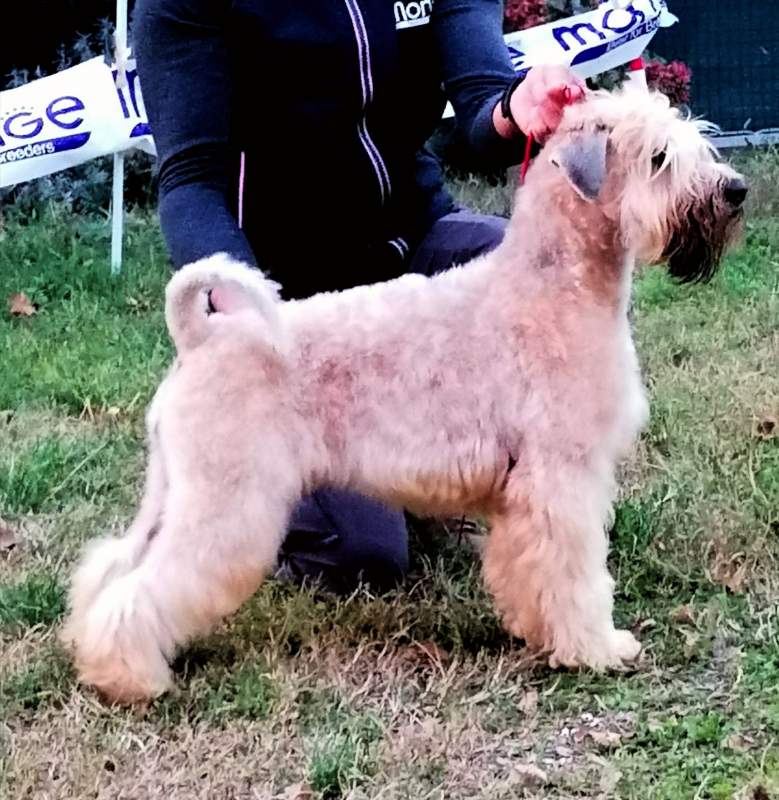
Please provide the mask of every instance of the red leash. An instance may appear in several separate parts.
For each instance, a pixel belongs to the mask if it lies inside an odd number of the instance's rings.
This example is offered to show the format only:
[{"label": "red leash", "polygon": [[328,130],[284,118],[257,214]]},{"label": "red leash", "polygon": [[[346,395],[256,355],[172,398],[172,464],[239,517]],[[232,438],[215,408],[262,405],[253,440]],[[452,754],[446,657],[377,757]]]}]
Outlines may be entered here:
[{"label": "red leash", "polygon": [[[643,56],[640,56],[629,62],[629,67],[630,79],[638,82],[646,89],[647,85],[646,81],[645,64]],[[534,141],[533,136],[529,134],[526,139],[526,144],[525,151],[520,173],[519,184],[523,184],[530,164],[532,147]],[[563,105],[570,105],[572,101],[570,87],[564,88]]]},{"label": "red leash", "polygon": [[[521,167],[519,182],[520,185],[524,184],[526,174],[530,164],[532,148],[534,141],[532,134],[528,134],[526,138],[526,144],[524,158]],[[571,92],[569,87],[565,87],[564,91],[563,102],[564,105],[570,105],[572,102]]]},{"label": "red leash", "polygon": [[533,142],[534,141],[532,135],[528,135],[526,139],[526,145],[524,159],[521,166],[520,177],[519,181],[520,185],[524,184],[525,178],[531,159],[531,154]]}]

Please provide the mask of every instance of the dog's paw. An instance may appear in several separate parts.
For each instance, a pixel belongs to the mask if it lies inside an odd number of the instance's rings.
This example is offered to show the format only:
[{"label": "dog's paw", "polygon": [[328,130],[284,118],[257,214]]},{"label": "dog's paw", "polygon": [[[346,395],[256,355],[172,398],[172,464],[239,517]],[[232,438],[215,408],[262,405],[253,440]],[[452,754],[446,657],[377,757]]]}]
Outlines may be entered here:
[{"label": "dog's paw", "polygon": [[549,657],[549,663],[552,668],[562,667],[569,668],[589,668],[599,672],[622,669],[636,660],[641,650],[641,644],[629,630],[613,630],[596,641],[591,640],[585,643],[580,643],[578,647],[559,647],[554,650]]},{"label": "dog's paw", "polygon": [[162,695],[174,689],[173,674],[165,663],[150,665],[135,664],[133,670],[129,669],[127,664],[111,658],[95,661],[77,657],[78,679],[80,684],[94,688],[104,702],[124,706],[148,704]]},{"label": "dog's paw", "polygon": [[635,661],[638,657],[641,651],[642,647],[641,643],[636,639],[630,631],[626,630],[615,630],[612,635],[613,647],[613,652],[622,664],[628,664]]}]

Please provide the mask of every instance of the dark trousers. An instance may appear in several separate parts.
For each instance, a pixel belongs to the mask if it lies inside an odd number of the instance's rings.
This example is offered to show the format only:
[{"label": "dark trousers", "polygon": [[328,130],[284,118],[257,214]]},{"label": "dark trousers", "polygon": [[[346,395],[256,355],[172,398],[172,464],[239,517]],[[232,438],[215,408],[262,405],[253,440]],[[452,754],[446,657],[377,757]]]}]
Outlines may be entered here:
[{"label": "dark trousers", "polygon": [[[362,581],[378,592],[396,585],[408,569],[408,536],[403,512],[391,509],[376,501],[351,492],[334,489],[322,489],[303,499],[293,514],[280,556],[281,571],[294,579],[317,579],[336,591],[349,592]],[[462,210],[447,215],[436,222],[411,257],[409,272],[431,275],[472,259],[495,248],[503,238],[507,220],[499,217],[476,214]]]}]

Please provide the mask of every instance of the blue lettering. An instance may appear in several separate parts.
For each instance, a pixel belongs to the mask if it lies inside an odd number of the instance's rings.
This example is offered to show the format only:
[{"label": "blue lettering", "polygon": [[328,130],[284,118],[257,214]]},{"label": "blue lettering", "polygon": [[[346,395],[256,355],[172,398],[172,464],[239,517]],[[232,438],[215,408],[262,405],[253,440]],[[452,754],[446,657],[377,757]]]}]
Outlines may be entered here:
[{"label": "blue lettering", "polygon": [[[80,117],[74,120],[68,121],[59,119],[65,115],[84,110],[85,106],[78,98],[71,96],[65,96],[56,99],[47,106],[46,115],[50,122],[59,127],[65,129],[72,129],[76,128],[83,123],[84,119]],[[58,104],[67,103],[69,100],[71,104],[64,107],[56,107]]]},{"label": "blue lettering", "polygon": [[616,33],[622,33],[630,29],[638,19],[638,24],[645,22],[645,16],[642,11],[635,9],[631,3],[623,11],[630,13],[630,20],[625,26],[611,26],[608,21],[611,14],[614,13],[614,10],[608,10],[604,15],[602,22],[602,27]]},{"label": "blue lettering", "polygon": [[[128,119],[130,115],[124,96],[123,90],[117,87],[117,95],[120,102],[121,107],[124,119]],[[115,85],[118,72],[117,70],[112,70],[112,77]]]},{"label": "blue lettering", "polygon": [[569,26],[558,26],[554,28],[553,34],[557,42],[565,51],[569,51],[571,48],[570,44],[564,39],[566,35],[572,36],[579,45],[584,45],[588,43],[580,31],[586,31],[597,36],[602,41],[607,38],[605,34],[598,30],[590,23],[577,23]]},{"label": "blue lettering", "polygon": [[141,115],[138,104],[137,97],[137,93],[138,79],[137,70],[133,70],[126,73],[129,92],[134,112],[136,117],[140,117]]},{"label": "blue lettering", "polygon": [[[7,137],[12,137],[22,139],[32,138],[38,135],[41,131],[43,127],[43,122],[39,117],[20,124],[16,129],[12,128],[13,121],[26,117],[34,116],[28,112],[20,112],[7,118],[3,126],[3,129]],[[28,132],[24,132],[26,128]]]},{"label": "blue lettering", "polygon": [[[141,113],[139,108],[137,92],[138,82],[137,70],[125,71],[126,84],[135,117],[141,117]],[[117,88],[117,93],[124,118],[129,119],[131,115],[123,89]],[[118,74],[116,70],[113,70],[112,75],[115,83]]]},{"label": "blue lettering", "polygon": [[510,57],[515,70],[518,71],[522,67],[525,57],[525,53],[519,50],[515,47],[509,44],[508,48]]}]

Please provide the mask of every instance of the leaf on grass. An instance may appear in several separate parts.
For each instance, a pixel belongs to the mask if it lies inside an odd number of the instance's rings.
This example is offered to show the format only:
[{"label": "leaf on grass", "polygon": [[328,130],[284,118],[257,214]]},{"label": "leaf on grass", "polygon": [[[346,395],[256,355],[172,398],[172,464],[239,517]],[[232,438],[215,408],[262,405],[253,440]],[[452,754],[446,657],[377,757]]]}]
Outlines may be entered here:
[{"label": "leaf on grass", "polygon": [[716,539],[713,543],[713,557],[710,569],[710,575],[712,580],[736,594],[740,594],[744,591],[748,576],[748,561],[743,557],[743,553],[733,553],[726,543]]},{"label": "leaf on grass", "polygon": [[620,732],[612,730],[589,730],[588,735],[597,746],[605,749],[617,747],[622,743],[622,735]]},{"label": "leaf on grass", "polygon": [[26,294],[19,292],[8,297],[9,309],[9,313],[13,316],[31,317],[37,313],[37,309],[27,296]]},{"label": "leaf on grass", "polygon": [[715,572],[715,577],[718,582],[735,594],[739,594],[744,591],[747,574],[747,564],[744,562],[737,566],[733,564],[725,565]]},{"label": "leaf on grass", "polygon": [[736,752],[746,752],[755,748],[756,744],[755,740],[746,735],[735,733],[727,737],[723,743],[726,748]]},{"label": "leaf on grass", "polygon": [[763,440],[770,440],[779,436],[779,421],[775,415],[768,414],[755,419],[753,423],[753,436]]},{"label": "leaf on grass", "polygon": [[695,625],[695,619],[693,611],[691,607],[687,605],[683,605],[678,607],[671,612],[670,617],[671,621],[680,625]]},{"label": "leaf on grass", "polygon": [[419,641],[414,643],[420,651],[432,661],[438,664],[446,664],[449,660],[449,653],[432,641]]},{"label": "leaf on grass", "polygon": [[408,645],[402,646],[398,649],[398,655],[400,660],[411,668],[423,668],[432,666],[436,666],[440,669],[448,663],[450,659],[449,653],[432,641],[415,641]]},{"label": "leaf on grass", "polygon": [[7,554],[16,547],[19,542],[17,532],[1,520],[0,521],[0,554]]}]

